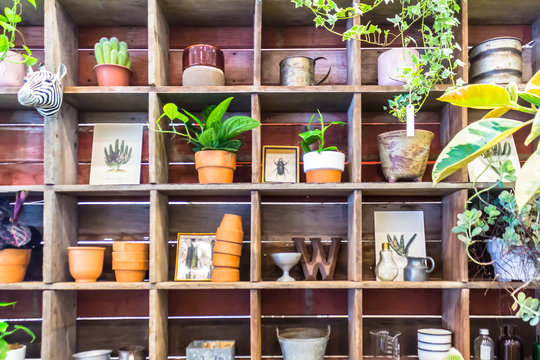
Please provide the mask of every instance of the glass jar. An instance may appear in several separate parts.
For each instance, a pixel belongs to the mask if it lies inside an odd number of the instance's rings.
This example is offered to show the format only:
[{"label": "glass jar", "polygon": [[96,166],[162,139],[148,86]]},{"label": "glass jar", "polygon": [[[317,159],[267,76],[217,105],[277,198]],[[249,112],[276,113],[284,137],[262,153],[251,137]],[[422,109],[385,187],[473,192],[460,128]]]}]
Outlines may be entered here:
[{"label": "glass jar", "polygon": [[377,278],[382,281],[393,281],[398,275],[399,269],[392,256],[392,252],[389,248],[389,244],[386,242],[382,243],[382,248],[380,252],[380,256],[379,261],[376,266],[375,271]]},{"label": "glass jar", "polygon": [[480,329],[479,331],[480,335],[475,339],[474,344],[474,360],[494,360],[494,344],[493,340],[489,336],[489,329]]}]

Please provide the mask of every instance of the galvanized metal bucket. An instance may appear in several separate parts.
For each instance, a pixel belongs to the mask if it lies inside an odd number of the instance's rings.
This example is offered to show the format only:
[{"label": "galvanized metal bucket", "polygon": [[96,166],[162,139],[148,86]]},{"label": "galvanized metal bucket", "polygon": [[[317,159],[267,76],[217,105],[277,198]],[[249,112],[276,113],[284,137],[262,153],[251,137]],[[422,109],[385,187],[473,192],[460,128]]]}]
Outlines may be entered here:
[{"label": "galvanized metal bucket", "polygon": [[318,57],[314,59],[304,56],[294,56],[283,59],[280,63],[280,84],[283,86],[306,86],[319,85],[327,79],[331,71],[331,65],[330,65],[327,73],[323,78],[323,79],[315,83],[315,70],[316,62],[323,59],[327,61],[329,60],[324,57]]},{"label": "galvanized metal bucket", "polygon": [[284,360],[323,360],[331,330],[329,325],[327,329],[307,328],[292,328],[280,331],[277,327],[276,330],[277,334],[284,358]]},{"label": "galvanized metal bucket", "polygon": [[520,83],[522,80],[522,43],[520,39],[511,37],[499,37],[484,41],[472,48],[469,54],[470,64],[470,83],[477,83],[506,84],[510,82]]}]

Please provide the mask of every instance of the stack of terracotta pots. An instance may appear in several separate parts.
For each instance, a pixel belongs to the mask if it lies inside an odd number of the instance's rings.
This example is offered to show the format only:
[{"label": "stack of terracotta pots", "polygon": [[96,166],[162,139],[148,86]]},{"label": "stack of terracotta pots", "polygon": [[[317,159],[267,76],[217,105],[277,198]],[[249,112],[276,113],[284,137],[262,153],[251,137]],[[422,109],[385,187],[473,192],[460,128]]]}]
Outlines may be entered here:
[{"label": "stack of terracotta pots", "polygon": [[232,282],[239,281],[239,272],[240,260],[243,238],[242,221],[239,215],[225,214],[221,223],[216,232],[216,241],[213,250],[213,260],[212,281],[219,282]]},{"label": "stack of terracotta pots", "polygon": [[140,282],[144,281],[146,273],[149,267],[149,246],[147,243],[135,242],[115,241],[113,245],[113,261],[112,265],[116,278],[117,282]]}]

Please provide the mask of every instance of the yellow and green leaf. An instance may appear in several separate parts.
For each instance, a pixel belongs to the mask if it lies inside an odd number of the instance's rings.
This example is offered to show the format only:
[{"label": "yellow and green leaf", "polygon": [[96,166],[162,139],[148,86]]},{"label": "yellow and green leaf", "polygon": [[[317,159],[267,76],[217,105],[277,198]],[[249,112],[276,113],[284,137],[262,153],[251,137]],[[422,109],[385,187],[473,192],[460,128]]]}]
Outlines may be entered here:
[{"label": "yellow and green leaf", "polygon": [[497,85],[487,84],[474,84],[452,90],[449,91],[439,98],[438,100],[450,103],[457,106],[480,109],[492,109],[511,106],[512,103],[509,94],[505,88]]},{"label": "yellow and green leaf", "polygon": [[432,174],[433,182],[439,182],[453,173],[463,167],[495,145],[525,126],[529,125],[533,121],[524,122],[501,118],[494,118],[492,119],[483,119],[469,125],[458,133],[441,152],[435,164]]},{"label": "yellow and green leaf", "polygon": [[532,128],[530,133],[526,139],[525,142],[526,147],[540,135],[540,111],[538,112],[537,112],[533,122]]},{"label": "yellow and green leaf", "polygon": [[540,95],[540,71],[537,71],[534,76],[530,79],[525,88],[525,92],[532,93],[530,94]]},{"label": "yellow and green leaf", "polygon": [[515,195],[517,204],[520,210],[540,191],[540,148],[534,152],[524,164],[516,181],[515,188]]},{"label": "yellow and green leaf", "polygon": [[510,108],[506,107],[498,107],[500,108],[496,108],[488,112],[482,119],[488,119],[495,118],[499,118],[510,110]]}]

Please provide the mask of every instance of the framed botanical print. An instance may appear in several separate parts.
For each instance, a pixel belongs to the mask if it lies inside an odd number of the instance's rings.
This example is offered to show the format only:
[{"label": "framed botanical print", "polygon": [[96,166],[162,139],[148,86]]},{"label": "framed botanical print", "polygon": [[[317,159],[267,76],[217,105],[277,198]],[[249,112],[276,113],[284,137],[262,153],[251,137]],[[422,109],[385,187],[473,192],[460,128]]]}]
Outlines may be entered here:
[{"label": "framed botanical print", "polygon": [[264,183],[299,183],[299,147],[295,146],[264,146],[262,163],[263,169],[262,174]]},{"label": "framed botanical print", "polygon": [[205,233],[178,233],[177,240],[177,252],[175,272],[175,281],[211,281],[212,266],[213,246],[216,238],[215,234]]}]

